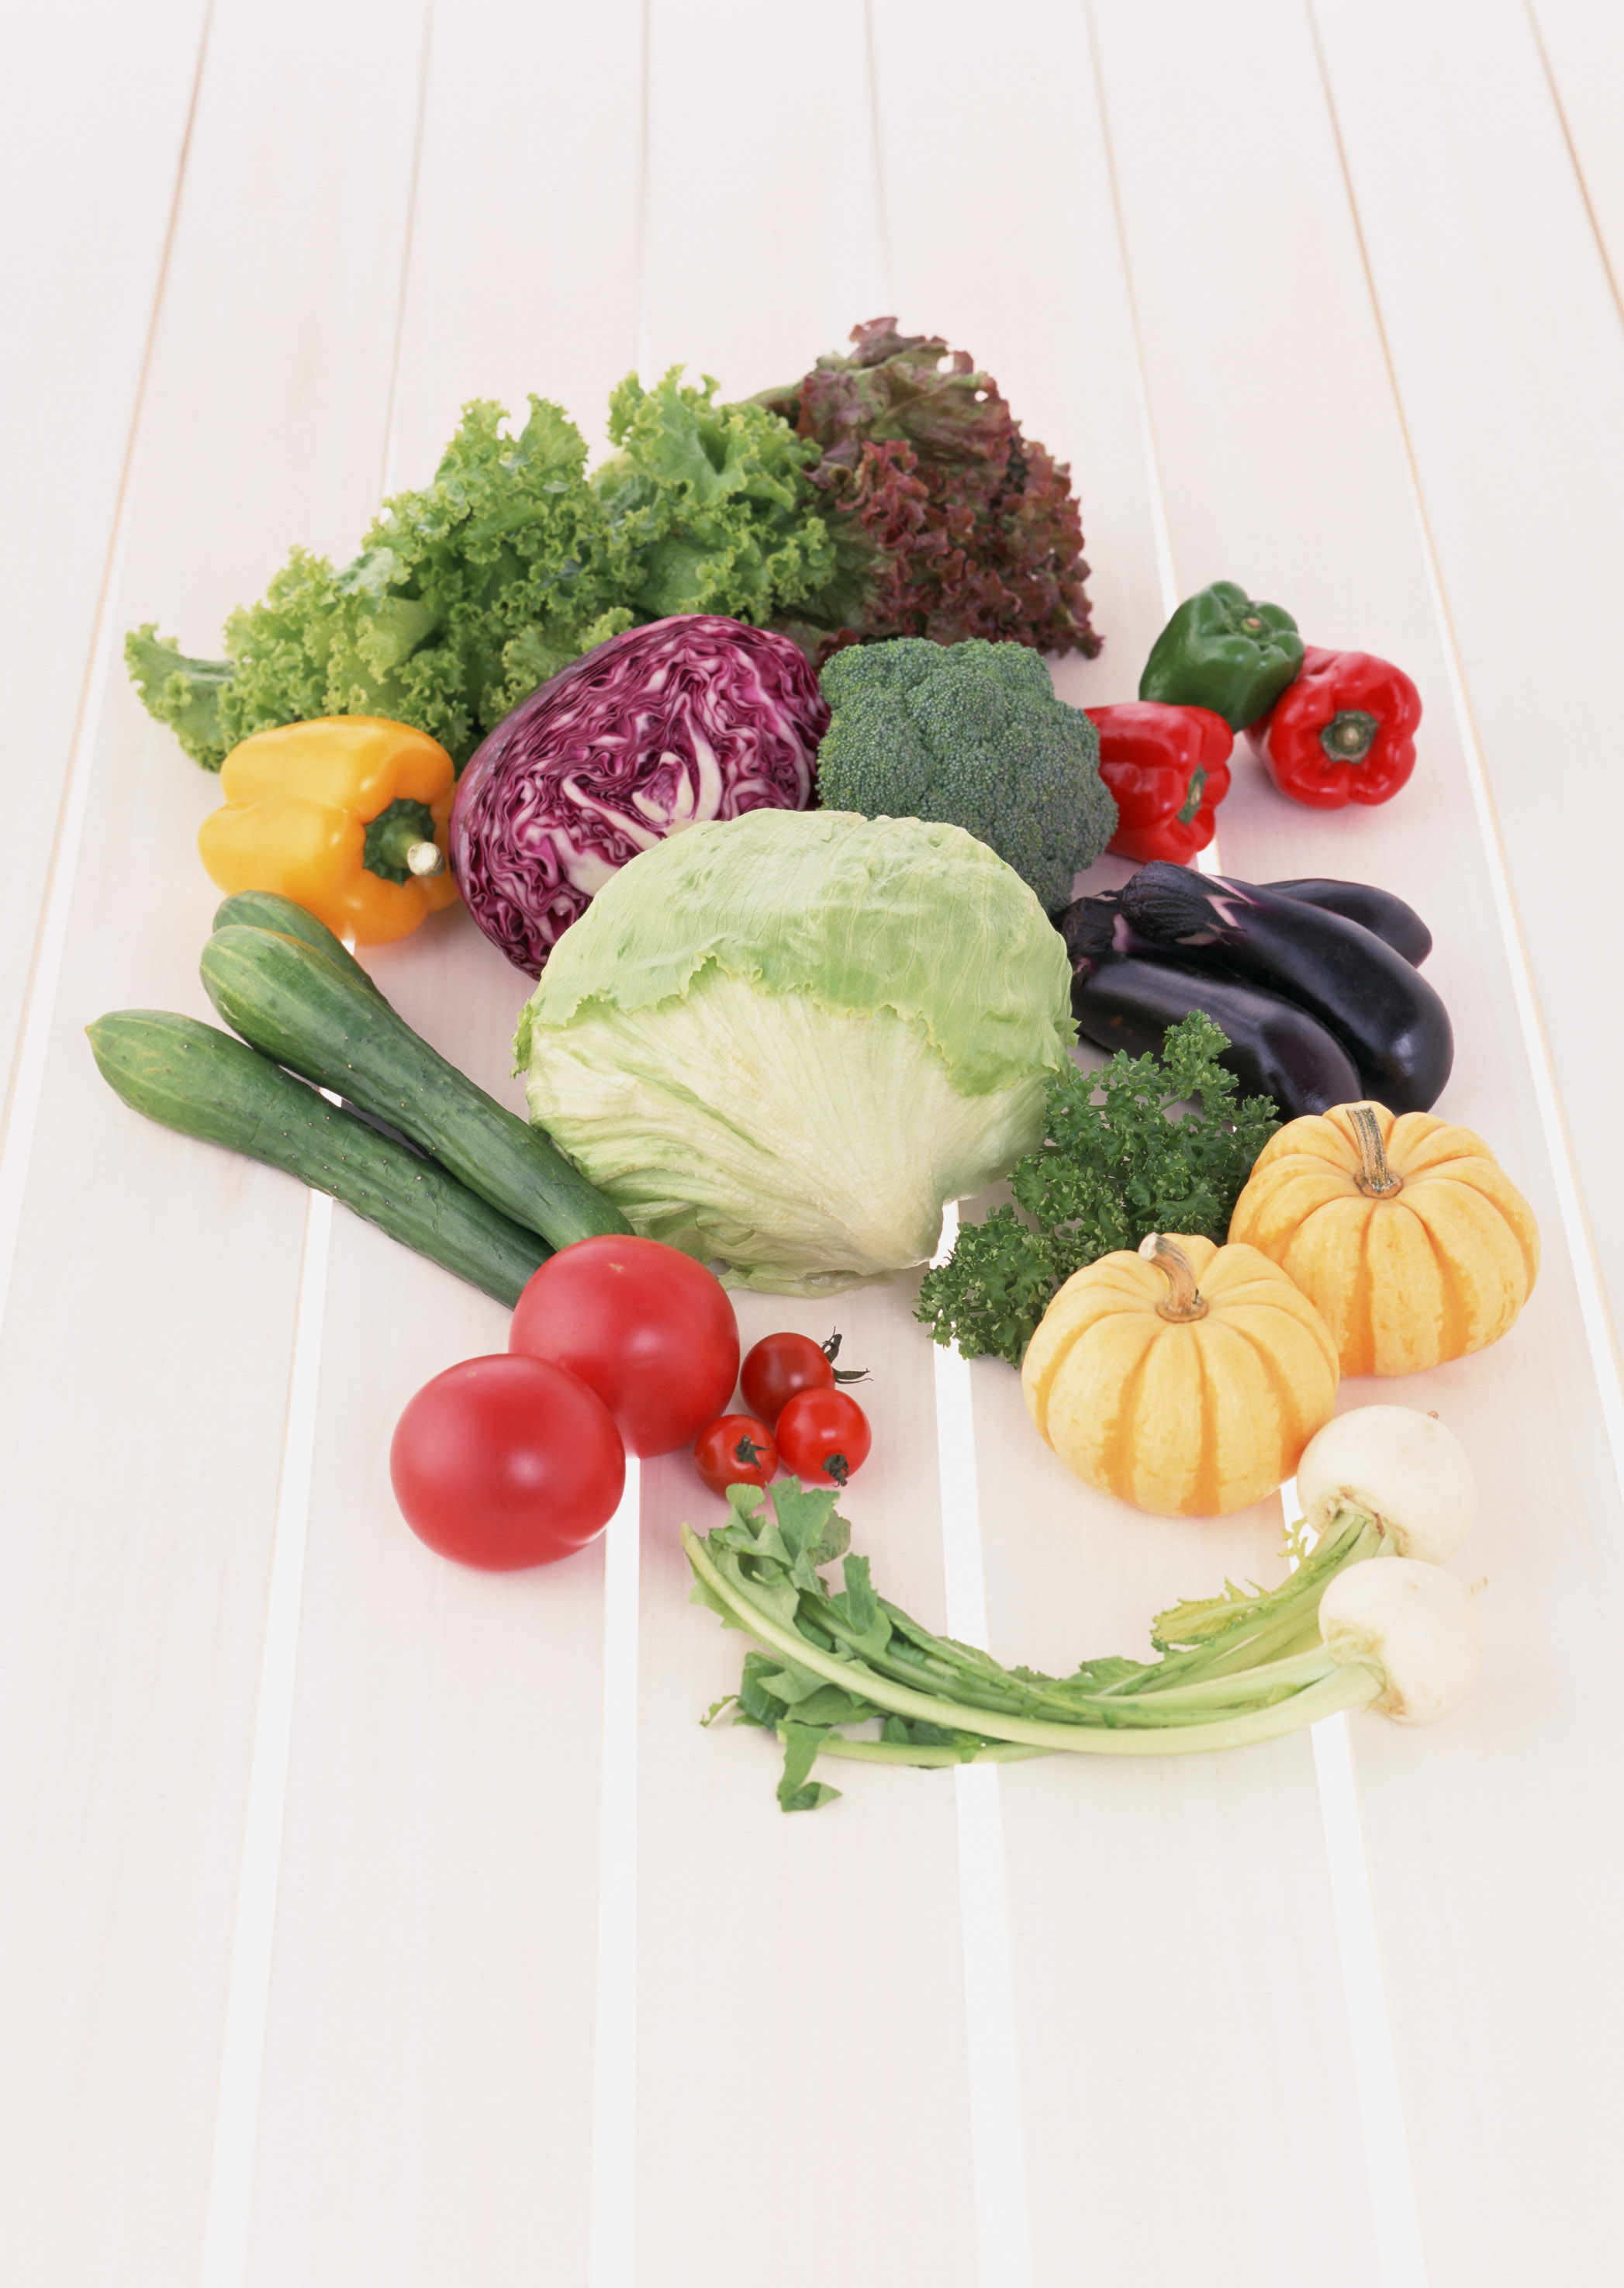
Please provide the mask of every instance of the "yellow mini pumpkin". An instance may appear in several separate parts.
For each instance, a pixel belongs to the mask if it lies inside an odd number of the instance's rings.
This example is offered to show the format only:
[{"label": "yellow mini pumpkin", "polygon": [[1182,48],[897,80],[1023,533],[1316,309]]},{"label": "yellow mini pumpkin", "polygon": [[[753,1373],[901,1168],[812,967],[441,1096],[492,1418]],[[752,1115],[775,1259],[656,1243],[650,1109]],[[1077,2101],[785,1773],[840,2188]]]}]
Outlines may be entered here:
[{"label": "yellow mini pumpkin", "polygon": [[1087,1482],[1161,1515],[1216,1515],[1245,1507],[1290,1477],[1310,1437],[1332,1416],[1338,1379],[1335,1347],[1318,1312],[1292,1281],[1250,1245],[1216,1246],[1208,1237],[1151,1235],[1137,1253],[1113,1251],[1073,1275],[1058,1292],[1028,1347],[1021,1370],[1026,1402],[1038,1430],[1066,1466]]},{"label": "yellow mini pumpkin", "polygon": [[1480,1349],[1508,1331],[1533,1286],[1539,1265],[1539,1235],[1533,1212],[1478,1135],[1425,1113],[1393,1114],[1374,1102],[1343,1106],[1289,1122],[1265,1146],[1235,1207],[1228,1237],[1263,1250],[1314,1301],[1332,1331],[1344,1374],[1394,1375],[1419,1370]]}]

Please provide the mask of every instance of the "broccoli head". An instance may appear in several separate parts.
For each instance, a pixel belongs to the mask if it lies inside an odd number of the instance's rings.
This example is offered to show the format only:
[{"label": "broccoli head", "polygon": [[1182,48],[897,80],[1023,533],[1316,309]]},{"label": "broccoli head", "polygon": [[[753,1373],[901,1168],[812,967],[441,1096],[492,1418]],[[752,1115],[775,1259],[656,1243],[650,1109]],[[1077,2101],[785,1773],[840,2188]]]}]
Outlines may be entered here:
[{"label": "broccoli head", "polygon": [[1051,915],[1070,902],[1073,874],[1100,855],[1116,829],[1116,807],[1098,773],[1098,736],[1087,714],[1056,699],[1042,655],[1021,644],[973,640],[946,647],[921,639],[905,638],[840,650],[825,665],[820,680],[833,717],[818,754],[819,798],[829,809],[954,823],[988,845],[1026,881]]}]

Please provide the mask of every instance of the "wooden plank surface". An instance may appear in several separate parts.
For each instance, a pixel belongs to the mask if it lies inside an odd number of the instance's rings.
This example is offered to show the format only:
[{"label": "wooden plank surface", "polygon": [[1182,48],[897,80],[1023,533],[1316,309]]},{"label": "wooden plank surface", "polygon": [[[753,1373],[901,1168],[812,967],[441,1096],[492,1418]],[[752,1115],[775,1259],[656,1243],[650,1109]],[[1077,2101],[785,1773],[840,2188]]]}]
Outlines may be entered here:
[{"label": "wooden plank surface", "polygon": [[[195,2276],[202,2241],[250,1741],[306,1204],[300,1187],[264,1169],[162,1133],[115,1101],[93,1069],[81,1028],[105,1009],[138,1004],[206,1013],[194,965],[216,898],[194,858],[194,830],[216,790],[144,716],[111,656],[104,656],[86,817],[49,1042],[0,1357],[7,1478],[0,1771],[4,1829],[28,1876],[4,1891],[5,2128],[0,2240],[22,2276],[55,2287],[111,2278],[157,2288]],[[411,154],[391,148],[392,122],[415,104],[416,55],[397,77],[383,11],[320,12],[216,7],[132,477],[110,633],[151,616],[201,648],[233,603],[258,591],[295,534],[329,546],[357,531],[376,499]]]},{"label": "wooden plank surface", "polygon": [[[1058,2281],[1082,2240],[1107,2276],[1137,2262],[1170,2277],[1196,2261],[1215,2282],[1365,2281],[1373,2256],[1311,1753],[1302,1739],[1242,1759],[1145,1773],[1086,1758],[999,1771],[1023,2082],[1034,2277]],[[1156,552],[1153,440],[1142,437],[1133,317],[1085,15],[1057,5],[1021,7],[1009,27],[1018,48],[1050,60],[1041,83],[1018,75],[990,90],[975,47],[929,38],[930,9],[890,2],[876,16],[882,144],[895,279],[910,328],[924,320],[994,365],[1022,423],[1075,468],[1097,576],[1089,584],[1105,643],[1098,660],[1059,663],[1058,685],[1078,704],[1133,697],[1145,651],[1166,615]],[[997,1656],[1066,1672],[1087,1653],[1148,1654],[1149,1617],[1183,1595],[1212,1593],[1224,1579],[1279,1577],[1279,1503],[1223,1521],[1153,1521],[1080,1486],[1034,1437],[1014,1372],[986,1361],[971,1374],[988,1626]],[[1011,234],[1003,203],[957,200],[964,150],[1010,148],[1018,141],[1044,156],[1042,226]],[[1157,2114],[1178,2164],[1134,2108],[1101,2107],[1099,2090],[1133,2083],[1145,2055],[1180,2058]],[[1254,2161],[1261,2149],[1280,2157],[1268,2232],[1258,2232]],[[1123,1959],[1155,1961],[1154,1979],[1118,1979]],[[1295,2049],[1300,2069],[1284,2080],[1278,2060]]]},{"label": "wooden plank surface", "polygon": [[[61,498],[36,580],[14,552],[0,624],[49,662],[20,723],[39,755],[24,873],[0,942],[0,1019],[21,1007],[80,689],[89,690],[82,836],[61,878],[61,966],[36,989],[42,1084],[5,1163],[28,1179],[1,1330],[0,1819],[25,1878],[1,1889],[0,2249],[44,2288],[282,2288],[540,2277],[589,2288],[921,2277],[1024,2288],[1135,2270],[1298,2288],[1462,2288],[1607,2272],[1620,1847],[1597,1813],[1624,1742],[1607,1684],[1620,1593],[1620,1492],[1583,1304],[1588,1213],[1617,1309],[1624,1236],[1607,1180],[1617,1092],[1604,1029],[1607,649],[1618,528],[1617,44],[1610,20],[1563,0],[1446,9],[1021,0],[1002,19],[1000,69],[969,9],[623,0],[594,11],[216,0],[95,672],[85,679],[203,23],[181,5],[150,24],[109,4],[4,25],[12,171],[47,182],[7,294],[51,346],[6,371],[12,495],[28,517]],[[600,450],[611,383],[681,361],[736,394],[782,381],[882,309],[973,350],[1079,483],[1105,653],[1057,670],[1073,701],[1128,697],[1170,596],[1226,575],[1292,606],[1310,639],[1399,659],[1428,703],[1417,778],[1389,808],[1323,818],[1284,804],[1242,755],[1221,823],[1225,866],[1246,877],[1327,870],[1385,883],[1427,914],[1460,1055],[1442,1109],[1485,1133],[1540,1213],[1547,1260],[1529,1312],[1493,1353],[1345,1398],[1437,1405],[1478,1463],[1485,1515],[1455,1569],[1489,1574],[1490,1659],[1475,1700],[1433,1735],[1351,1722],[1358,1811],[1323,1800],[1310,1742],[1160,1767],[1033,1764],[955,1776],[831,1766],[844,1799],[811,1819],[780,1816],[770,1743],[696,1720],[736,1679],[741,1641],[688,1607],[674,1527],[706,1503],[680,1457],[645,1467],[636,1597],[626,1538],[520,1581],[441,1566],[400,1525],[384,1461],[399,1407],[431,1372],[504,1339],[503,1314],[342,1213],[311,1222],[297,1187],[127,1116],[92,1072],[78,1028],[120,1003],[203,1009],[194,963],[214,901],[190,846],[215,790],[141,715],[111,655],[124,625],[150,616],[200,650],[297,541],[347,555],[384,489],[424,481],[467,397],[554,397]],[[847,1505],[886,1594],[1018,1660],[1133,1648],[1160,1604],[1277,1563],[1278,1503],[1216,1526],[1149,1521],[1083,1493],[1034,1441],[1009,1370],[938,1359],[912,1318],[912,1282],[842,1299],[834,1316],[875,1376],[875,1453]],[[499,1094],[523,982],[458,916],[368,960],[409,1021]],[[829,1307],[749,1296],[741,1328],[828,1331]],[[289,1394],[320,1344],[307,1514]],[[282,1693],[291,1708],[285,1799],[251,1753]],[[275,1942],[264,1997],[243,1952],[257,1915]],[[1361,1901],[1377,1932],[1374,1986],[1349,1950]],[[251,1768],[261,1855],[241,1856]]]},{"label": "wooden plank surface", "polygon": [[0,684],[7,694],[9,894],[0,913],[0,1049],[8,1114],[16,1076],[12,1070],[58,837],[71,755],[83,722],[99,608],[101,605],[208,17],[203,0],[151,12],[117,0],[81,0],[50,15],[15,8],[0,16],[0,87],[4,89],[6,131],[0,139],[0,211],[14,219],[0,248],[0,314],[9,348],[0,362],[0,433],[6,440],[0,515],[11,541],[0,560]]},{"label": "wooden plank surface", "polygon": [[[1223,815],[1226,862],[1248,878],[1322,870],[1388,884],[1427,913],[1439,942],[1429,967],[1455,1020],[1458,1063],[1443,1108],[1488,1136],[1535,1205],[1548,1242],[1541,1286],[1524,1322],[1491,1354],[1389,1388],[1352,1385],[1343,1402],[1435,1403],[1466,1441],[1491,1496],[1461,1568],[1489,1574],[1491,1651],[1481,1691],[1437,1734],[1407,1736],[1367,1721],[1351,1727],[1429,2275],[1433,2283],[1514,2281],[1561,2251],[1582,2273],[1596,2247],[1586,2188],[1616,2126],[1592,2046],[1596,2021],[1558,2022],[1562,1970],[1526,1958],[1526,1932],[1552,1916],[1599,1959],[1621,1869],[1615,1839],[1583,1815],[1619,1734],[1603,1667],[1617,1591],[1618,1490],[1479,837],[1409,491],[1404,445],[1307,25],[1288,8],[1254,4],[1224,24],[1185,10],[1171,68],[1144,12],[1105,5],[1097,10],[1128,231],[1181,587],[1228,573],[1264,595],[1289,597],[1311,640],[1364,647],[1407,663],[1428,700],[1422,764],[1403,801],[1361,815],[1300,816],[1246,769]],[[1552,1502],[1552,1452],[1575,1471],[1582,1501]],[[1369,13],[1343,27],[1368,72]],[[1524,2169],[1532,2150],[1547,2197],[1531,2204]],[[1395,173],[1386,112],[1380,181]],[[1608,2018],[1615,2000],[1604,1975],[1594,2006]],[[1327,44],[1340,101],[1343,47]],[[1266,201],[1268,232],[1239,226]],[[1486,2019],[1480,2001],[1491,1978],[1500,2003]],[[1527,449],[1543,451],[1549,415]],[[1516,1956],[1515,1981],[1493,1967]]]},{"label": "wooden plank surface", "polygon": [[[1596,991],[1613,965],[1605,836],[1584,831],[1586,821],[1617,810],[1599,760],[1613,743],[1612,633],[1624,604],[1624,570],[1615,542],[1624,512],[1624,467],[1617,446],[1624,407],[1624,335],[1619,306],[1525,8],[1494,0],[1474,17],[1472,117],[1461,116],[1447,18],[1388,6],[1321,9],[1321,35],[1349,173],[1449,610],[1616,1326],[1624,1316],[1624,1208],[1612,1179],[1624,1103],[1616,1062],[1598,1045]],[[1602,51],[1593,84],[1619,88]],[[1429,229],[1412,226],[1424,204]]]},{"label": "wooden plank surface", "polygon": [[[681,1456],[646,1472],[641,1661],[637,2275],[650,2288],[672,2277],[747,2278],[768,2246],[788,2276],[872,2287],[914,2271],[953,2284],[976,2278],[954,1796],[931,1775],[907,1775],[900,1792],[861,1784],[892,1777],[850,1767],[838,1820],[782,1817],[772,1797],[778,1761],[756,1734],[700,1731],[701,1711],[737,1684],[742,1641],[689,1607],[676,1524],[715,1513]],[[795,40],[794,101],[785,100],[793,9],[708,3],[652,10],[642,364],[651,377],[677,361],[716,376],[728,396],[784,383],[887,305],[863,10],[847,0],[821,12],[816,41]],[[875,1290],[813,1307],[788,1299],[737,1298],[744,1342],[787,1324],[823,1338],[834,1323],[883,1388],[883,1443],[851,1492],[853,1529],[902,1600],[939,1615],[942,1585],[931,1363],[901,1291]],[[839,2123],[836,2197],[809,2199],[807,2131]],[[728,122],[725,133],[695,131],[705,119]]]},{"label": "wooden plank surface", "polygon": [[[336,1219],[322,1331],[324,1356],[248,2279],[331,2288],[522,2276],[583,2279],[588,2259],[603,1628],[603,1549],[517,1581],[446,1567],[406,1532],[389,1489],[385,1456],[396,1418],[416,1388],[459,1358],[506,1348],[507,1314],[351,1219]],[[389,448],[389,485],[426,484],[466,399],[503,394],[521,422],[527,389],[581,408],[592,434],[613,381],[633,362],[639,122],[635,105],[616,107],[613,133],[582,108],[534,134],[535,89],[556,75],[636,90],[642,63],[639,13],[630,6],[550,20],[492,7],[438,15],[431,41]],[[416,1029],[501,1100],[523,1111],[511,1037],[528,984],[459,913],[366,958],[384,991]],[[465,121],[477,109],[484,123],[485,163],[468,166]],[[574,219],[582,183],[604,187]]]}]

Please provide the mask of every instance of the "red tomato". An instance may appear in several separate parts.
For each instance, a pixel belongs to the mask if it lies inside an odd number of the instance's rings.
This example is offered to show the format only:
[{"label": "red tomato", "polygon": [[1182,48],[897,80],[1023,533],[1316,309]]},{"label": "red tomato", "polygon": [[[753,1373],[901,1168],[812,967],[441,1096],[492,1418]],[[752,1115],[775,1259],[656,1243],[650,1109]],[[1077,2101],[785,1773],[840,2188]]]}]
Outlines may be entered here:
[{"label": "red tomato", "polygon": [[740,1378],[745,1401],[765,1423],[773,1424],[788,1399],[803,1389],[834,1386],[834,1369],[830,1358],[812,1339],[798,1333],[786,1331],[767,1336],[754,1346],[745,1358]]},{"label": "red tomato", "polygon": [[391,1447],[391,1476],[397,1499],[409,1526],[432,1550],[482,1569],[506,1570],[547,1563],[570,1554],[602,1531],[620,1501],[624,1482],[624,1451],[615,1424],[599,1398],[574,1375],[543,1359],[509,1354],[467,1360],[435,1378],[414,1396],[401,1415]]},{"label": "red tomato", "polygon": [[701,1429],[727,1405],[737,1378],[740,1352],[733,1308],[716,1276],[695,1259],[660,1243],[638,1237],[595,1236],[571,1244],[540,1267],[521,1292],[511,1323],[509,1350],[550,1359],[569,1369],[597,1393],[614,1417],[629,1451],[638,1456],[658,1455],[692,1443]]},{"label": "red tomato", "polygon": [[872,1433],[861,1408],[845,1393],[830,1387],[804,1390],[787,1402],[775,1426],[779,1456],[783,1466],[803,1480],[844,1484],[869,1454]]},{"label": "red tomato", "polygon": [[836,1332],[825,1347],[799,1333],[786,1331],[770,1335],[755,1345],[744,1359],[740,1380],[746,1402],[767,1424],[774,1424],[788,1400],[803,1389],[831,1387],[841,1383],[867,1379],[866,1370],[854,1372],[838,1370],[835,1364],[842,1339]]},{"label": "red tomato", "polygon": [[720,1416],[701,1432],[693,1450],[693,1458],[701,1478],[711,1491],[724,1495],[728,1484],[743,1483],[764,1486],[774,1476],[778,1465],[778,1450],[772,1433],[760,1419],[741,1413]]}]

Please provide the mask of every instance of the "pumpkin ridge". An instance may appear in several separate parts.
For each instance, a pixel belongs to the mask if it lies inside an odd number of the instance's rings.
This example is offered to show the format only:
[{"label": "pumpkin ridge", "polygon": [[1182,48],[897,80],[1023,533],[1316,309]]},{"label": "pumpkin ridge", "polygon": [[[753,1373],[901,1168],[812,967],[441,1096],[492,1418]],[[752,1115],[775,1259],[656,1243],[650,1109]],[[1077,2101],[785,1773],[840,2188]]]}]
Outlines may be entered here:
[{"label": "pumpkin ridge", "polygon": [[[1538,1233],[1526,1203],[1494,1156],[1485,1149],[1481,1156],[1464,1156],[1462,1164],[1426,1172],[1429,1178],[1436,1174],[1471,1192],[1482,1203],[1513,1244],[1524,1267],[1525,1301],[1535,1284],[1539,1266]],[[1525,1216],[1533,1236],[1532,1246],[1522,1227]],[[1512,1212],[1514,1207],[1522,1209],[1522,1217]],[[1500,1196],[1502,1188],[1509,1199]]]},{"label": "pumpkin ridge", "polygon": [[1113,1488],[1120,1486],[1126,1475],[1137,1482],[1137,1442],[1130,1452],[1131,1471],[1123,1472],[1120,1450],[1125,1418],[1131,1433],[1132,1418],[1151,1360],[1163,1331],[1160,1325],[1152,1334],[1118,1386],[1116,1409],[1102,1427],[1102,1452],[1105,1455]]},{"label": "pumpkin ridge", "polygon": [[[1414,1164],[1413,1172],[1415,1179],[1451,1174],[1460,1162],[1486,1162],[1497,1167],[1500,1164],[1487,1142],[1474,1132],[1450,1123],[1434,1120],[1425,1132],[1414,1139]],[[1430,1148],[1440,1148],[1436,1156],[1428,1156]],[[1412,1170],[1405,1169],[1406,1181],[1411,1180]],[[1417,1115],[1406,1117],[1430,1118]]]},{"label": "pumpkin ridge", "polygon": [[1407,1200],[1398,1204],[1406,1205],[1413,1225],[1422,1230],[1438,1274],[1441,1301],[1439,1336],[1441,1359],[1462,1357],[1481,1346],[1481,1339],[1473,1337],[1470,1324],[1475,1315],[1461,1290],[1461,1275],[1435,1232],[1425,1211],[1424,1187],[1421,1204]]},{"label": "pumpkin ridge", "polygon": [[1458,1276],[1451,1275],[1451,1266],[1428,1219],[1418,1211],[1413,1211],[1416,1221],[1422,1226],[1438,1268],[1444,1298],[1444,1325],[1446,1345],[1446,1355],[1461,1355],[1481,1346],[1481,1337],[1473,1337],[1467,1301]]},{"label": "pumpkin ridge", "polygon": [[1048,1425],[1050,1393],[1065,1354],[1060,1343],[1051,1339],[1048,1347],[1048,1355],[1044,1368],[1040,1376],[1027,1379],[1027,1364],[1033,1349],[1042,1334],[1044,1326],[1042,1323],[1027,1349],[1022,1370],[1023,1379],[1026,1383],[1029,1411],[1044,1442],[1053,1450]]},{"label": "pumpkin ridge", "polygon": [[1352,1280],[1338,1350],[1340,1371],[1350,1374],[1365,1374],[1374,1370],[1374,1335],[1373,1318],[1373,1282],[1369,1260],[1371,1230],[1380,1203],[1356,1194],[1355,1197],[1364,1212],[1352,1248]]},{"label": "pumpkin ridge", "polygon": [[1216,1392],[1208,1367],[1206,1343],[1197,1335],[1194,1347],[1200,1392],[1200,1432],[1197,1468],[1191,1498],[1197,1514],[1210,1515],[1216,1513],[1218,1501],[1218,1472],[1216,1450]]},{"label": "pumpkin ridge", "polygon": [[1301,1412],[1289,1384],[1284,1377],[1271,1347],[1254,1344],[1253,1352],[1262,1370],[1265,1385],[1275,1399],[1287,1445],[1296,1447],[1289,1466],[1294,1470],[1308,1435],[1303,1423]]},{"label": "pumpkin ridge", "polygon": [[[1517,1316],[1527,1297],[1526,1257],[1516,1228],[1498,1198],[1474,1185],[1457,1183],[1442,1204],[1447,1224],[1441,1237],[1418,1209],[1441,1264],[1451,1259],[1446,1250],[1461,1244],[1446,1227],[1451,1217],[1485,1256],[1493,1283],[1474,1288],[1470,1311],[1463,1295],[1460,1337],[1462,1356],[1499,1338]],[[1525,1283],[1522,1294],[1508,1303],[1512,1266],[1522,1265]]]},{"label": "pumpkin ridge", "polygon": [[[1305,1154],[1292,1154],[1275,1165],[1273,1183],[1248,1202],[1247,1196],[1256,1172],[1256,1167],[1231,1219],[1231,1243],[1254,1245],[1278,1262],[1271,1251],[1282,1235],[1295,1230],[1346,1189],[1346,1175],[1325,1160]],[[1246,1226],[1260,1231],[1256,1240],[1243,1235]]]}]

